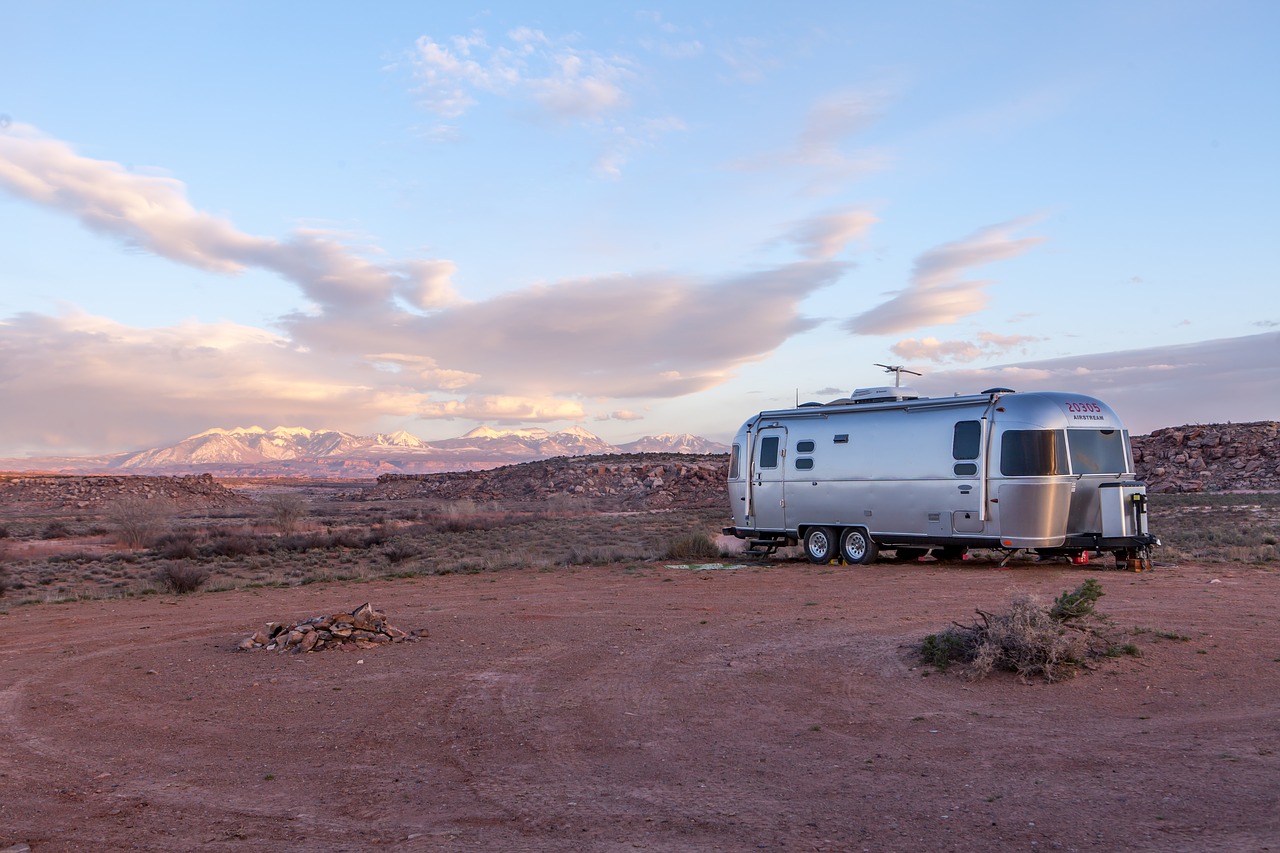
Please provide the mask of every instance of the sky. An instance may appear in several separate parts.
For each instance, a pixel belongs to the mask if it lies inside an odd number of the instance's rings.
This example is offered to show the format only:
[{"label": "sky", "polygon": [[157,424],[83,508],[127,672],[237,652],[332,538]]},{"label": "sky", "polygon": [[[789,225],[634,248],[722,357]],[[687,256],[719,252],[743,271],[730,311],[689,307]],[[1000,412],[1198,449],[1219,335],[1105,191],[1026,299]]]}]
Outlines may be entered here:
[{"label": "sky", "polygon": [[1280,51],[1280,5],[1269,1],[873,2],[485,3],[40,2],[0,1],[0,456],[80,455],[158,447],[210,428],[302,426],[368,434],[402,429],[427,440],[455,437],[475,427],[584,427],[615,444],[658,433],[693,433],[724,442],[754,412],[894,382],[876,363],[905,365],[922,395],[971,394],[992,386],[1087,393],[1111,403],[1134,434],[1179,424],[1280,419]]}]

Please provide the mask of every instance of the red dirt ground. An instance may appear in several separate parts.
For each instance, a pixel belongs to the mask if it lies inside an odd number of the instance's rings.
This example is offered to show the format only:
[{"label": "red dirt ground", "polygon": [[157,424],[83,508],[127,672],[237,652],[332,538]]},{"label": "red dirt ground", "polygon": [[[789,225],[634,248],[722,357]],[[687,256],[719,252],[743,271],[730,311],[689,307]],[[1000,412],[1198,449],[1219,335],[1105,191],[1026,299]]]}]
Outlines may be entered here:
[{"label": "red dirt ground", "polygon": [[[1263,569],[1184,566],[1137,575],[1064,566],[997,570],[991,565],[934,563],[849,569],[792,564],[725,570],[590,568],[322,585],[14,608],[0,618],[0,849],[65,850],[743,851],[1101,850],[1208,851],[1280,849],[1280,630],[1280,573]],[[969,622],[976,607],[1002,611],[1017,592],[1033,592],[1046,600],[1092,576],[1105,588],[1099,608],[1140,647],[1143,656],[1110,659],[1070,682],[1025,685],[1004,674],[976,683],[918,666],[909,646],[954,620]],[[291,655],[235,651],[236,644],[260,625],[352,608],[371,601],[399,628],[429,628],[428,639],[375,649]]]}]

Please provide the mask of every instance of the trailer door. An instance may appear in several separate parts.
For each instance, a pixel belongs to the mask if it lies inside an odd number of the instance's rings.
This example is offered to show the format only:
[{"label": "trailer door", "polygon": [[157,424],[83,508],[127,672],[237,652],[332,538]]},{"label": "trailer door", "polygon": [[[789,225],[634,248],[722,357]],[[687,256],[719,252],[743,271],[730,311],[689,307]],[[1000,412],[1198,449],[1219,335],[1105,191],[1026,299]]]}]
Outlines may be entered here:
[{"label": "trailer door", "polygon": [[982,509],[984,497],[983,479],[985,460],[982,450],[985,445],[985,419],[958,421],[954,428],[952,450],[955,490],[953,494],[952,531],[956,533],[982,533],[984,527]]},{"label": "trailer door", "polygon": [[761,427],[756,434],[750,482],[749,510],[753,515],[750,526],[756,530],[771,531],[786,531],[785,492],[785,468],[784,461],[786,453],[787,429],[782,426]]}]

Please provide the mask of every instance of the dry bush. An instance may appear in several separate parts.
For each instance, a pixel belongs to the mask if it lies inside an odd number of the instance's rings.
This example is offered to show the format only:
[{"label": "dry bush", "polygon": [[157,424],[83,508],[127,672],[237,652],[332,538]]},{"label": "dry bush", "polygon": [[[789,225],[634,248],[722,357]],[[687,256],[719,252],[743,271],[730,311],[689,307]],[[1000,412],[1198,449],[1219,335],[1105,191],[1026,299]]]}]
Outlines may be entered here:
[{"label": "dry bush", "polygon": [[157,572],[157,578],[169,591],[179,594],[188,594],[196,591],[208,580],[210,573],[208,569],[199,565],[183,562],[173,562],[161,566]]},{"label": "dry bush", "polygon": [[1108,653],[1112,646],[1098,634],[1093,623],[1094,605],[1103,592],[1097,581],[1090,578],[1073,591],[1065,592],[1047,607],[1031,596],[1021,595],[1013,600],[1007,613],[993,614],[978,610],[979,621],[969,626],[956,624],[940,633],[926,637],[918,650],[924,662],[943,670],[958,662],[964,665],[970,679],[981,679],[997,669],[1015,672],[1024,683],[1037,676],[1051,682],[1071,677],[1093,656]]},{"label": "dry bush", "polygon": [[302,520],[308,513],[308,504],[302,496],[294,493],[277,493],[269,496],[264,502],[275,525],[280,533],[287,535],[296,531]]},{"label": "dry bush", "polygon": [[190,533],[170,533],[159,538],[152,544],[152,549],[160,556],[167,559],[196,559],[199,555],[195,538]]},{"label": "dry bush", "polygon": [[107,518],[115,527],[121,544],[128,548],[141,549],[150,546],[166,528],[175,510],[171,503],[162,499],[150,499],[128,496],[119,499],[108,509]]},{"label": "dry bush", "polygon": [[676,538],[669,542],[665,555],[667,559],[717,558],[721,556],[719,548],[711,537],[705,533],[698,532]]},{"label": "dry bush", "polygon": [[42,539],[48,540],[68,538],[72,535],[70,530],[66,523],[61,520],[52,520],[42,530],[40,535]]}]

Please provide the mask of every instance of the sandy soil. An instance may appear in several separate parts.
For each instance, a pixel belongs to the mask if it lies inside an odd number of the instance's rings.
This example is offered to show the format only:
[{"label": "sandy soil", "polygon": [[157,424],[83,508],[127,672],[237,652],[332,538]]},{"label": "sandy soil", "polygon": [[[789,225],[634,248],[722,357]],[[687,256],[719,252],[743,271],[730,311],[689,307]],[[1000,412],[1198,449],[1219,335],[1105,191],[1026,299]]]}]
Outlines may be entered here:
[{"label": "sandy soil", "polygon": [[[1066,566],[998,570],[989,564],[883,564],[856,569],[791,564],[734,570],[608,567],[323,585],[13,608],[0,617],[0,848],[26,844],[33,850],[395,850],[466,851],[1121,850],[1280,850],[1280,630],[1280,573],[1263,569],[1185,566],[1136,575]],[[917,666],[909,645],[980,608],[999,611],[1020,590],[1050,598],[1092,576],[1107,593],[1098,607],[1142,649],[1065,683],[1024,685],[1009,675],[974,683]],[[428,628],[429,639],[377,649],[292,655],[234,650],[260,624],[352,608],[369,600],[402,629]]]}]

